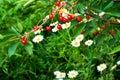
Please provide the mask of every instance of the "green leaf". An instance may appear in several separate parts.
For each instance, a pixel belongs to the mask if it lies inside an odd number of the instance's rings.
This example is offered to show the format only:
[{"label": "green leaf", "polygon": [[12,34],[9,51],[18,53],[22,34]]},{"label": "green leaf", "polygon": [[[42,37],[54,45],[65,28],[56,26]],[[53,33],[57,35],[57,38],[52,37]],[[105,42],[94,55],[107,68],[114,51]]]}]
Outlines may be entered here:
[{"label": "green leaf", "polygon": [[79,12],[83,14],[85,13],[84,8],[82,4],[79,4],[78,7]]},{"label": "green leaf", "polygon": [[28,42],[25,46],[25,51],[26,49],[27,53],[31,55],[33,52],[33,44],[30,42]]},{"label": "green leaf", "polygon": [[0,46],[2,46],[6,43],[10,41],[13,37],[14,36],[16,35],[10,34],[9,34],[5,36],[4,37],[1,41],[0,39]]},{"label": "green leaf", "polygon": [[110,54],[113,54],[120,51],[120,46],[118,46],[114,48]]},{"label": "green leaf", "polygon": [[75,31],[75,33],[76,31],[75,36],[79,35],[81,31],[85,28],[86,24],[84,23],[83,23],[79,24],[79,25]]},{"label": "green leaf", "polygon": [[22,33],[23,27],[21,23],[20,23],[19,22],[17,27],[20,33],[21,31]]},{"label": "green leaf", "polygon": [[107,4],[104,8],[103,10],[110,9],[108,8],[112,7],[114,2],[113,1],[113,0]]},{"label": "green leaf", "polygon": [[11,28],[16,35],[19,36],[20,34],[17,30],[16,28],[12,27]]},{"label": "green leaf", "polygon": [[0,39],[1,41],[4,37],[1,33],[0,35]]},{"label": "green leaf", "polygon": [[117,17],[120,17],[120,13],[115,11],[110,11],[112,12],[106,12],[106,14]]},{"label": "green leaf", "polygon": [[8,50],[8,54],[10,58],[13,54],[14,54],[16,49],[17,49],[17,47],[19,44],[19,42],[13,42],[10,46]]}]

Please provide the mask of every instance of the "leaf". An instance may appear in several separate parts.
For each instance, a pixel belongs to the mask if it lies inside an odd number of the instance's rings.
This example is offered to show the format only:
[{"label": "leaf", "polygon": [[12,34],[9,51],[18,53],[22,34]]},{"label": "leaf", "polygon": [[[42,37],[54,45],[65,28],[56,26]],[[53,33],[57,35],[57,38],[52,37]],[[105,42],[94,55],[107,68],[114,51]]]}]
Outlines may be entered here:
[{"label": "leaf", "polygon": [[0,39],[0,46],[2,46],[6,43],[10,41],[13,37],[14,36],[16,35],[10,34],[9,34],[5,36],[4,37],[1,41]]},{"label": "leaf", "polygon": [[106,14],[117,17],[120,17],[120,13],[115,11],[110,11],[112,12],[106,12]]},{"label": "leaf", "polygon": [[19,44],[19,42],[13,42],[10,46],[8,50],[8,54],[10,58],[13,54],[14,54],[16,49],[17,49],[17,47]]},{"label": "leaf", "polygon": [[27,52],[27,53],[31,55],[33,52],[33,44],[31,42],[27,42],[29,43],[25,45],[25,49]]},{"label": "leaf", "polygon": [[18,23],[17,29],[18,27],[19,32],[22,32],[23,31],[23,27],[21,23]]},{"label": "leaf", "polygon": [[112,7],[114,2],[113,1],[113,0],[110,2],[109,3],[109,4],[105,6],[103,10],[110,9],[108,8]]},{"label": "leaf", "polygon": [[120,51],[120,46],[118,46],[114,48],[110,54],[113,54]]},{"label": "leaf", "polygon": [[82,4],[79,4],[78,7],[79,12],[83,14],[85,13],[84,8]]},{"label": "leaf", "polygon": [[12,27],[11,28],[16,35],[19,36],[21,34],[15,29],[17,28]]},{"label": "leaf", "polygon": [[79,24],[79,25],[75,31],[75,36],[79,35],[82,30],[83,30],[86,25],[85,23],[83,23]]}]

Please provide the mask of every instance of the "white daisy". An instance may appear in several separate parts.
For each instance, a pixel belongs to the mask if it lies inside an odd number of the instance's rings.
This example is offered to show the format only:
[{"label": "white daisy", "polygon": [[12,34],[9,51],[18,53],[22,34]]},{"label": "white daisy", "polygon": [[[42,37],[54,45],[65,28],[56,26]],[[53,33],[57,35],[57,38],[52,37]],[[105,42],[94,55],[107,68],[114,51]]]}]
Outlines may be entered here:
[{"label": "white daisy", "polygon": [[111,70],[114,70],[117,66],[118,65],[113,65],[115,66],[112,66]]},{"label": "white daisy", "polygon": [[90,46],[92,45],[93,41],[91,40],[87,40],[85,43],[85,45]]},{"label": "white daisy", "polygon": [[38,34],[42,31],[39,29],[35,31],[34,30],[34,34]]},{"label": "white daisy", "polygon": [[73,40],[71,44],[73,45],[71,46],[78,47],[80,46],[80,42],[76,40]]},{"label": "white daisy", "polygon": [[60,29],[57,28],[57,24],[52,30],[52,32],[56,32]]},{"label": "white daisy", "polygon": [[38,35],[34,37],[32,41],[36,43],[38,43],[42,41],[44,39],[42,35]]},{"label": "white daisy", "polygon": [[50,24],[50,26],[56,26],[58,23],[58,21],[55,22]]},{"label": "white daisy", "polygon": [[118,62],[117,60],[117,65],[120,65],[120,59]]},{"label": "white daisy", "polygon": [[69,78],[73,78],[77,76],[78,74],[78,72],[74,70],[70,71],[69,71],[67,75],[68,75]]},{"label": "white daisy", "polygon": [[99,15],[99,17],[101,17],[106,13],[104,12],[100,12]]},{"label": "white daisy", "polygon": [[81,34],[77,36],[75,40],[80,41],[80,42],[84,39],[84,35]]},{"label": "white daisy", "polygon": [[66,22],[68,23],[62,24],[62,29],[65,29],[70,27],[71,23],[72,22]]},{"label": "white daisy", "polygon": [[56,78],[61,79],[65,78],[66,74],[67,73],[61,72],[59,72],[56,76]]},{"label": "white daisy", "polygon": [[55,70],[54,75],[58,75],[56,74],[60,73],[60,71],[56,71]]},{"label": "white daisy", "polygon": [[106,64],[104,62],[102,65],[101,63],[98,67],[97,65],[97,70],[101,72],[107,68]]}]

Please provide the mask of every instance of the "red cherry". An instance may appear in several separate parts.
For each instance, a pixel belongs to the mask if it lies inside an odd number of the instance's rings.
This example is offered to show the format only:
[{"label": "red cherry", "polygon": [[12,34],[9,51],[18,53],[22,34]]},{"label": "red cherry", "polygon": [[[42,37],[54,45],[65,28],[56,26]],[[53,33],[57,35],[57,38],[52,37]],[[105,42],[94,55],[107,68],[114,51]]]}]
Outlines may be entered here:
[{"label": "red cherry", "polygon": [[63,21],[64,23],[68,21],[68,19],[63,17],[62,19],[62,23]]},{"label": "red cherry", "polygon": [[72,15],[68,14],[67,18],[71,20],[72,19]]},{"label": "red cherry", "polygon": [[113,31],[115,30],[111,30],[110,33],[112,36],[113,36],[115,32]]},{"label": "red cherry", "polygon": [[35,31],[39,29],[39,27],[38,26],[34,26],[33,30],[34,28],[34,32]]},{"label": "red cherry", "polygon": [[105,24],[104,26],[103,24],[102,29],[104,29],[105,31],[106,28]]},{"label": "red cherry", "polygon": [[63,19],[62,15],[61,17],[60,15],[59,20],[62,21]]},{"label": "red cherry", "polygon": [[81,34],[84,34],[85,31],[83,30],[82,29]]},{"label": "red cherry", "polygon": [[82,19],[81,17],[77,17],[76,19],[79,23],[80,21],[81,23]]},{"label": "red cherry", "polygon": [[78,24],[74,25],[77,27],[80,25]]},{"label": "red cherry", "polygon": [[56,3],[56,6],[60,6],[61,4],[60,0],[59,2],[58,0]]},{"label": "red cherry", "polygon": [[75,18],[75,16],[71,14],[68,14],[67,18],[71,20]]},{"label": "red cherry", "polygon": [[25,37],[23,37],[22,42],[22,44],[25,44],[23,45],[27,44],[27,41]]},{"label": "red cherry", "polygon": [[58,24],[57,27],[59,30],[63,28],[62,27],[61,24]]},{"label": "red cherry", "polygon": [[50,14],[49,17],[51,19],[55,18],[54,17],[54,14]]},{"label": "red cherry", "polygon": [[92,34],[94,34],[94,36],[96,36],[100,33],[96,31]]},{"label": "red cherry", "polygon": [[87,17],[88,21],[91,17],[89,14]]},{"label": "red cherry", "polygon": [[47,31],[51,31],[51,27],[49,26],[47,26],[46,29]]}]

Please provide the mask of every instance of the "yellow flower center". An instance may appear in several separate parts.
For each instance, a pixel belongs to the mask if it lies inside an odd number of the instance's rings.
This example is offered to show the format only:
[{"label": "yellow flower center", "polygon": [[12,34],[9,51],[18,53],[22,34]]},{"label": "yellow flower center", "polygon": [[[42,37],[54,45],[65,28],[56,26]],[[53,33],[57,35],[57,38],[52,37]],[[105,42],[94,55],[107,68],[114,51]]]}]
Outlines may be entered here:
[{"label": "yellow flower center", "polygon": [[78,45],[78,42],[75,42],[75,45]]},{"label": "yellow flower center", "polygon": [[73,73],[71,73],[71,76],[75,76],[75,74]]},{"label": "yellow flower center", "polygon": [[63,77],[63,74],[61,72],[59,76],[62,77]]},{"label": "yellow flower center", "polygon": [[37,41],[40,41],[41,39],[42,38],[37,38]]},{"label": "yellow flower center", "polygon": [[89,44],[92,42],[88,41],[88,45]]},{"label": "yellow flower center", "polygon": [[100,69],[104,69],[104,66],[100,66]]}]

